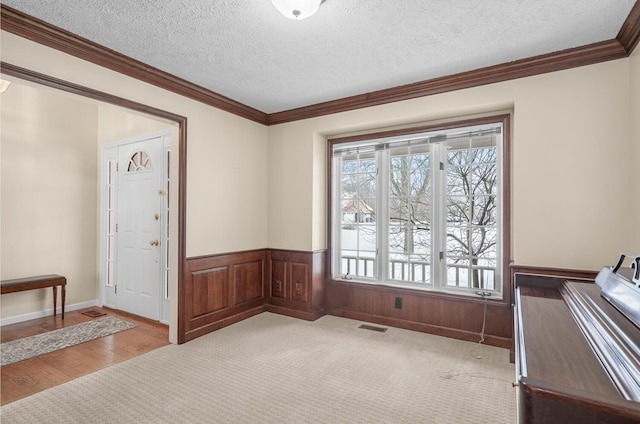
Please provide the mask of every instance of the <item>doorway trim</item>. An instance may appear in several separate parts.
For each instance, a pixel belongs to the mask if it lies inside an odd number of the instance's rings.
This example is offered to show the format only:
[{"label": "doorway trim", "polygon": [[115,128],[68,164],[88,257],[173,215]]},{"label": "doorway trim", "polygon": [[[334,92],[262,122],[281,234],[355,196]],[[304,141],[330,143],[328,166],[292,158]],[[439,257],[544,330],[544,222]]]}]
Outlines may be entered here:
[{"label": "doorway trim", "polygon": [[184,278],[186,266],[186,177],[187,162],[186,158],[187,150],[187,118],[182,116],[147,105],[116,96],[44,74],[4,62],[0,61],[0,71],[4,74],[52,88],[113,105],[143,113],[174,122],[178,124],[178,222],[178,256],[177,299],[177,343],[181,344],[185,342],[184,304],[185,300],[184,293]]}]

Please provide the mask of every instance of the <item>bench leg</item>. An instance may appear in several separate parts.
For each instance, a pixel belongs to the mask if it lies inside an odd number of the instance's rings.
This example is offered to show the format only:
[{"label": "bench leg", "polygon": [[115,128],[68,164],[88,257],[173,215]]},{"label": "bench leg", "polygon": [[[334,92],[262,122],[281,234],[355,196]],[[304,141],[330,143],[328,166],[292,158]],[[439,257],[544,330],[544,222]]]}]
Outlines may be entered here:
[{"label": "bench leg", "polygon": [[66,281],[65,284],[61,286],[61,300],[62,306],[61,304],[62,310],[62,318],[64,321],[65,307],[66,288]]},{"label": "bench leg", "polygon": [[53,315],[56,316],[57,310],[57,286],[54,286],[52,287],[53,291]]}]

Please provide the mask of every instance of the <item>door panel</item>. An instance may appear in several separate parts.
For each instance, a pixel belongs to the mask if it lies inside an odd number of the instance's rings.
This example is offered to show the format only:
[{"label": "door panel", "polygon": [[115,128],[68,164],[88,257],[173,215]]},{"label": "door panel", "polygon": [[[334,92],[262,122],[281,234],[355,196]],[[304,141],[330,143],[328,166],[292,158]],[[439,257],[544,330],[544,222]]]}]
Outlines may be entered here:
[{"label": "door panel", "polygon": [[118,309],[156,320],[160,319],[161,275],[161,222],[160,215],[163,211],[162,206],[162,159],[163,145],[161,137],[150,139],[120,146],[118,150],[118,244],[117,261],[118,265],[117,292]]}]

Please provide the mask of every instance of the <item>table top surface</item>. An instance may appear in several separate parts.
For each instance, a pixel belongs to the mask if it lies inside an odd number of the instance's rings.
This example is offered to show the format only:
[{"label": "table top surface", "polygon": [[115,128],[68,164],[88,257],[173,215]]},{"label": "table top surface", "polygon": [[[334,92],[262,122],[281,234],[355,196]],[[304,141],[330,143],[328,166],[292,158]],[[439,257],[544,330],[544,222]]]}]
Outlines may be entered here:
[{"label": "table top surface", "polygon": [[45,281],[58,282],[57,285],[61,285],[66,284],[66,277],[55,274],[51,274],[47,275],[43,275],[31,277],[22,278],[5,280],[0,281],[0,286],[4,287],[25,284],[33,284],[45,282]]}]

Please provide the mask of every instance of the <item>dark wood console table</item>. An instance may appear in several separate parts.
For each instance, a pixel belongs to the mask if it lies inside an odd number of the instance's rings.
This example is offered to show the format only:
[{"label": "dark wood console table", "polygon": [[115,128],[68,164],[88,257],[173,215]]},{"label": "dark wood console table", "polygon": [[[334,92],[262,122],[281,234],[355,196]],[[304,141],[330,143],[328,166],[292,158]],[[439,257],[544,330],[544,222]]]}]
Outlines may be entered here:
[{"label": "dark wood console table", "polygon": [[11,293],[50,287],[53,289],[53,315],[55,316],[57,312],[57,286],[61,286],[61,313],[62,319],[64,319],[65,307],[66,285],[66,277],[58,275],[43,275],[39,276],[6,280],[2,280],[0,283],[1,294]]},{"label": "dark wood console table", "polygon": [[[562,278],[536,275],[515,275],[514,339],[516,354],[516,368],[518,391],[518,422],[523,423],[640,423],[640,403],[624,397],[626,377],[619,375],[619,369],[624,368],[617,360],[607,363],[593,346],[588,325],[597,326],[599,321],[606,320],[615,331],[604,331],[610,339],[606,343],[611,351],[618,350],[629,356],[628,342],[621,342],[623,337],[633,345],[640,346],[640,329],[600,296],[600,287],[591,281],[573,281]],[[632,367],[638,368],[638,353],[631,350]]]}]

